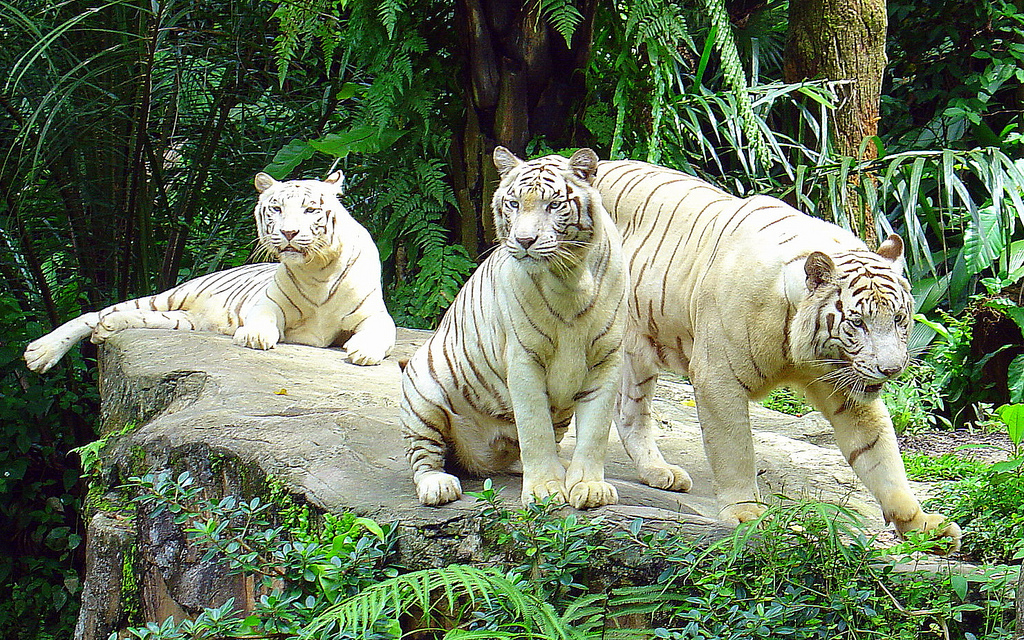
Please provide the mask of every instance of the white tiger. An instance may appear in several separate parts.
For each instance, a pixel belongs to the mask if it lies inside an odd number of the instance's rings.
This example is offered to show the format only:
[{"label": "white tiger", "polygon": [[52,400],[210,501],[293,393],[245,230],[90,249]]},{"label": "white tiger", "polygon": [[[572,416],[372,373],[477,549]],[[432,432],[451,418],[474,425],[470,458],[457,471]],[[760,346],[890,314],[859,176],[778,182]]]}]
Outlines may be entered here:
[{"label": "white tiger", "polygon": [[780,385],[796,386],[831,421],[839,447],[856,473],[880,503],[884,516],[901,534],[913,529],[939,529],[958,548],[961,529],[941,515],[925,513],[909,488],[889,413],[878,395],[884,383],[901,373],[908,361],[907,341],[914,307],[908,282],[902,277],[903,243],[897,235],[890,236],[875,253],[844,229],[806,215],[767,195],[738,199],[690,175],[638,161],[602,162],[596,185],[623,235],[624,253],[632,282],[617,423],[623,443],[641,471],[642,481],[665,489],[688,490],[691,480],[680,468],[665,464],[654,439],[649,408],[660,368],[690,375],[705,446],[726,520],[739,523],[761,515],[747,402]]},{"label": "white tiger", "polygon": [[[502,471],[522,459],[524,504],[549,495],[583,509],[617,502],[617,490],[604,480],[604,461],[618,376],[627,274],[623,268],[620,237],[592,184],[599,160],[591,149],[580,149],[569,160],[553,155],[523,163],[502,146],[493,155],[501,180],[491,202],[500,246],[474,272],[443,317],[435,334],[417,351],[404,370],[401,417],[419,501],[437,506],[460,498],[460,479],[442,470],[448,457],[469,473],[484,474]],[[577,444],[567,471],[557,455],[557,446],[575,413]]]},{"label": "white tiger", "polygon": [[30,370],[46,372],[75,344],[89,335],[93,343],[102,343],[113,333],[130,327],[212,331],[233,336],[234,343],[256,349],[270,349],[280,341],[322,347],[342,345],[352,363],[368,365],[381,363],[396,341],[396,328],[382,301],[380,256],[368,232],[351,217],[338,198],[343,186],[343,174],[338,170],[323,180],[277,181],[264,172],[255,175],[255,186],[260,195],[254,212],[261,249],[278,258],[279,262],[250,264],[198,277],[161,293],[124,302],[77,317],[28,345],[24,357]]}]

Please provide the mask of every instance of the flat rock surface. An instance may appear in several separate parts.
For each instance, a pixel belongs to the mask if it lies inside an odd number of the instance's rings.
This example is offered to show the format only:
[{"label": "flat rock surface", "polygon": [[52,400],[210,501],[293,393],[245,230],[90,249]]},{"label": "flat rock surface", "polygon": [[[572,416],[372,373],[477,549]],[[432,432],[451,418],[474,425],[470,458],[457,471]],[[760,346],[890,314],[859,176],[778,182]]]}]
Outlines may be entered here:
[{"label": "flat rock surface", "polygon": [[[469,497],[439,508],[423,507],[417,502],[399,422],[400,380],[398,358],[409,356],[430,333],[400,329],[398,347],[381,366],[361,367],[344,361],[344,351],[285,344],[265,352],[238,347],[222,335],[158,330],[128,330],[115,335],[106,344],[101,357],[104,431],[110,431],[131,423],[138,427],[117,445],[113,454],[125,463],[134,451],[171,451],[202,448],[238,459],[278,478],[310,502],[332,512],[349,511],[414,527],[440,526],[478,512],[475,500]],[[659,384],[655,410],[662,424],[660,444],[667,460],[684,466],[694,478],[693,490],[685,495],[642,486],[613,429],[607,467],[608,478],[618,489],[621,504],[597,509],[614,520],[641,516],[648,520],[679,521],[714,530],[717,508],[689,386],[679,378],[666,374]],[[847,504],[864,513],[872,524],[882,527],[879,510],[838,451],[829,443],[832,428],[819,416],[793,417],[752,406],[759,477],[764,493],[813,498]],[[514,501],[520,493],[520,477],[510,475],[493,478],[506,500]],[[482,479],[463,479],[464,490],[480,490]],[[563,453],[572,448],[571,432],[563,443]]]}]

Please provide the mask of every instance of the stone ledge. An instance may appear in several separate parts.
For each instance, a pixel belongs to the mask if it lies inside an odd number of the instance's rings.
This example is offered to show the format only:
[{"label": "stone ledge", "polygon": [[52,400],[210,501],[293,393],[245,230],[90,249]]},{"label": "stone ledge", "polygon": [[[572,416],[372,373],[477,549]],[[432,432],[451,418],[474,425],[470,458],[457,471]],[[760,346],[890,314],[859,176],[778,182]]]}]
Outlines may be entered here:
[{"label": "stone ledge", "polygon": [[[399,525],[399,562],[412,569],[479,560],[482,554],[478,505],[469,497],[439,508],[425,508],[417,502],[398,420],[400,375],[397,359],[409,356],[430,333],[400,329],[396,352],[380,366],[362,367],[345,362],[342,351],[284,344],[265,352],[238,347],[222,335],[154,330],[127,330],[112,337],[101,352],[102,430],[109,434],[132,426],[104,452],[104,479],[111,488],[131,475],[159,470],[188,471],[214,495],[251,493],[255,480],[273,477],[301,499],[328,513],[350,512]],[[660,383],[655,408],[664,426],[660,442],[666,458],[687,468],[695,481],[691,493],[679,494],[646,487],[636,481],[635,471],[613,431],[606,476],[618,488],[620,504],[592,510],[611,527],[626,528],[637,516],[656,526],[677,528],[690,537],[719,537],[729,530],[714,518],[717,510],[693,405],[687,400],[688,386],[671,376]],[[850,504],[881,526],[878,509],[837,450],[811,443],[823,433],[820,420],[795,418],[757,408],[752,412],[762,491]],[[184,538],[159,522],[140,517],[129,535],[137,546],[141,610],[150,619],[193,613],[206,604],[217,605],[238,589],[201,565],[183,543]],[[103,639],[123,621],[123,605],[110,590],[122,580],[111,573],[123,563],[124,540],[109,541],[129,514],[97,515],[89,529],[89,545],[98,561],[90,565],[77,640]],[[493,478],[494,485],[510,503],[519,497],[521,477],[505,475]],[[463,479],[466,491],[480,491],[482,479]],[[562,447],[571,450],[571,432]]]}]

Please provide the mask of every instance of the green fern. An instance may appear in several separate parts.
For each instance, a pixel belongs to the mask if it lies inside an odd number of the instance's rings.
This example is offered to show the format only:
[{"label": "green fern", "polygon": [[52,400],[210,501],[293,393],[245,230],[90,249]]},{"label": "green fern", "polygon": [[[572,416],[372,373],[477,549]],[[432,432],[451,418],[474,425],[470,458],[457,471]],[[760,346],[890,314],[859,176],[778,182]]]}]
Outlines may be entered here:
[{"label": "green fern", "polygon": [[704,0],[713,26],[714,41],[720,55],[725,79],[738,99],[743,131],[752,148],[753,158],[753,165],[768,168],[768,152],[751,105],[746,78],[739,57],[727,9],[724,0]]},{"label": "green fern", "polygon": [[386,31],[389,39],[394,39],[396,30],[401,15],[406,9],[406,4],[405,0],[383,0],[378,8],[378,16]]},{"label": "green fern", "polygon": [[544,18],[564,39],[567,47],[571,47],[571,41],[576,29],[582,21],[583,17],[575,5],[573,0],[538,0],[541,14]]},{"label": "green fern", "polygon": [[455,619],[458,624],[477,607],[502,606],[521,629],[514,632],[496,632],[488,630],[488,635],[462,630],[446,634],[445,638],[506,637],[569,640],[586,637],[583,633],[568,626],[551,605],[526,591],[495,568],[481,568],[465,565],[450,565],[446,567],[417,571],[395,577],[368,588],[324,612],[303,633],[301,638],[311,638],[321,631],[335,625],[340,633],[363,633],[383,618],[392,618],[415,608],[428,623],[435,618]]}]

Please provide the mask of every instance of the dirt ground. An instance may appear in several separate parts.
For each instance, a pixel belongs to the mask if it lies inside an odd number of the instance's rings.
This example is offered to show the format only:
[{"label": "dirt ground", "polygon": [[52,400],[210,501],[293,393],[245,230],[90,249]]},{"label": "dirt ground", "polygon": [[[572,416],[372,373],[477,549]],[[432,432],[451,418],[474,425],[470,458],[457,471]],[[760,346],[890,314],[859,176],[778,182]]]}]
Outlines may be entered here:
[{"label": "dirt ground", "polygon": [[1012,445],[1006,432],[986,432],[980,429],[968,430],[934,430],[899,436],[899,443],[901,452],[921,452],[935,457],[949,452],[963,458],[989,463],[1006,460],[1012,452]]}]

